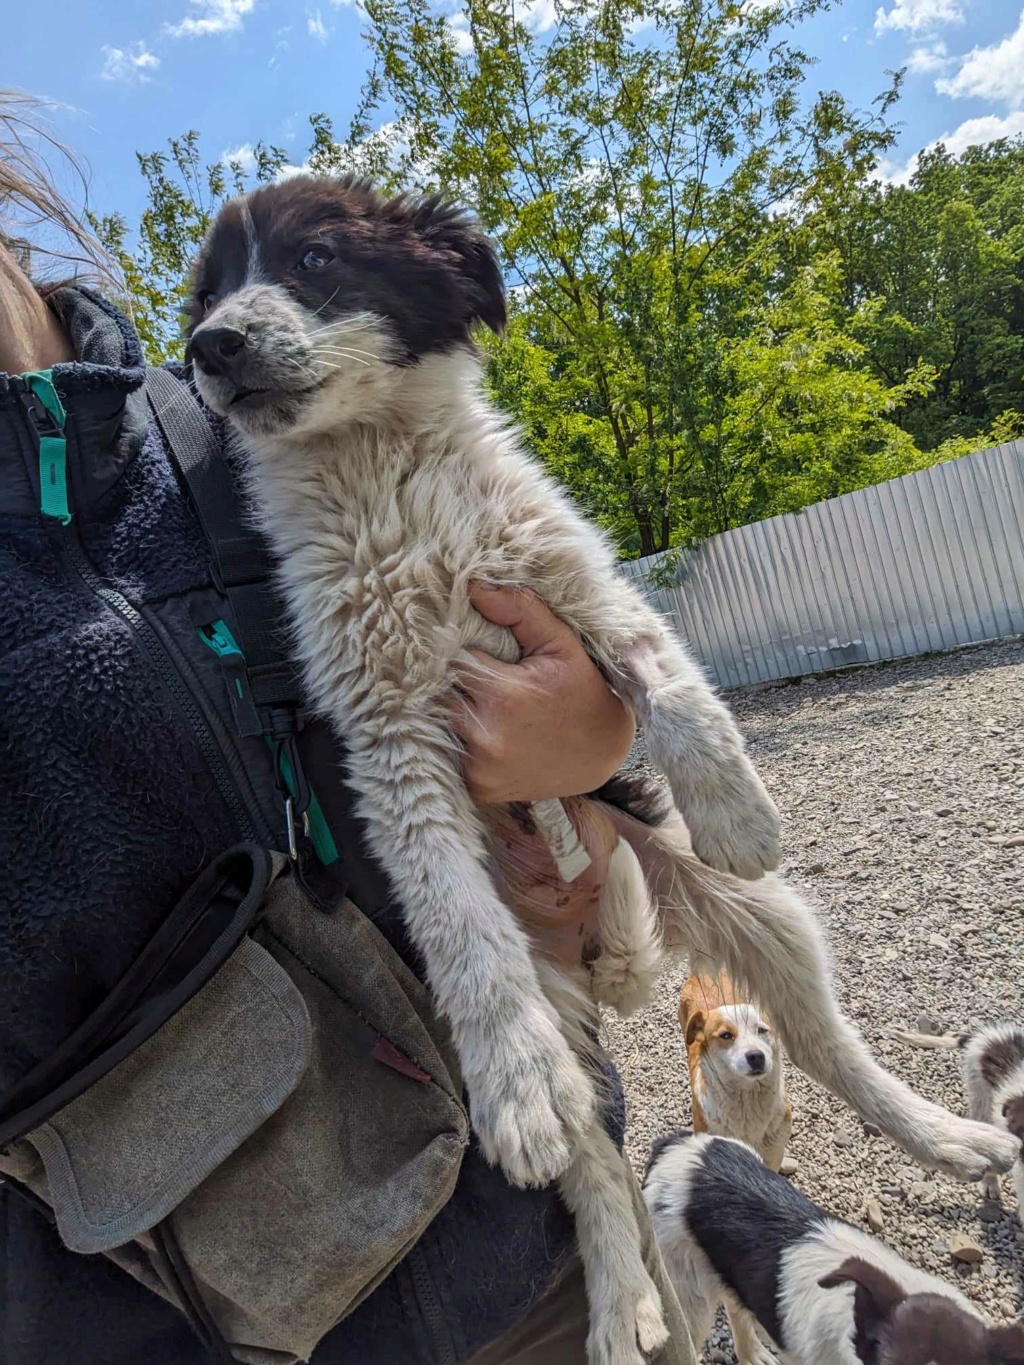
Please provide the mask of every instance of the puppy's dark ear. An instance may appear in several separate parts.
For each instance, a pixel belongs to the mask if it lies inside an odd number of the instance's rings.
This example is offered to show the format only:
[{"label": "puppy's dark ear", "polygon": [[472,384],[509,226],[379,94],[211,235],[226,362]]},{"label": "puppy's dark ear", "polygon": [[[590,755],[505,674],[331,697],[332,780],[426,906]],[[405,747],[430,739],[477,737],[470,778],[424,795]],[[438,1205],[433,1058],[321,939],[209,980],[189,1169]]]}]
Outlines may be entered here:
[{"label": "puppy's dark ear", "polygon": [[828,1289],[851,1283],[855,1286],[854,1309],[854,1345],[859,1358],[866,1365],[877,1365],[880,1330],[906,1296],[901,1287],[885,1272],[870,1262],[860,1258],[849,1258],[836,1269],[819,1280],[819,1288]]},{"label": "puppy's dark ear", "polygon": [[501,333],[508,318],[503,280],[494,246],[469,215],[439,197],[434,196],[422,202],[417,208],[414,219],[417,229],[428,244],[450,253],[458,259],[460,272],[469,287],[470,322],[481,322],[496,333]]},{"label": "puppy's dark ear", "polygon": [[700,1009],[696,1009],[687,1019],[684,1037],[685,1046],[689,1048],[703,1033],[706,1021],[705,1015]]},{"label": "puppy's dark ear", "polygon": [[988,1365],[1024,1365],[1024,1324],[1018,1322],[990,1330],[988,1337]]}]

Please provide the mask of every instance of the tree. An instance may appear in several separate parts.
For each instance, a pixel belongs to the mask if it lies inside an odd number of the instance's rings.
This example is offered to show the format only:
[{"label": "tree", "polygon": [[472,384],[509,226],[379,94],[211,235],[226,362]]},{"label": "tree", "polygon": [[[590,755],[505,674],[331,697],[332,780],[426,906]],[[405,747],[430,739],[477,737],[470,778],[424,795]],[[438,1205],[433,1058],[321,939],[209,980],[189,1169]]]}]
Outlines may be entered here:
[{"label": "tree", "polygon": [[732,292],[744,293],[748,264],[775,232],[771,210],[805,191],[823,166],[835,174],[842,156],[872,157],[892,142],[883,114],[857,115],[835,94],[822,95],[808,111],[800,106],[809,61],[791,37],[801,21],[821,8],[822,0],[800,0],[794,5],[739,5],[727,0],[633,0],[626,4],[560,0],[552,29],[539,33],[517,0],[468,0],[460,53],[449,21],[426,0],[366,0],[368,35],[374,66],[356,134],[375,107],[393,109],[409,137],[406,169],[465,192],[497,239],[512,280],[525,289],[519,340],[532,331],[559,360],[560,423],[568,391],[578,395],[588,432],[585,457],[576,431],[576,456],[599,475],[613,521],[631,521],[622,538],[645,554],[667,547],[679,530],[680,491],[700,462],[708,377]]}]

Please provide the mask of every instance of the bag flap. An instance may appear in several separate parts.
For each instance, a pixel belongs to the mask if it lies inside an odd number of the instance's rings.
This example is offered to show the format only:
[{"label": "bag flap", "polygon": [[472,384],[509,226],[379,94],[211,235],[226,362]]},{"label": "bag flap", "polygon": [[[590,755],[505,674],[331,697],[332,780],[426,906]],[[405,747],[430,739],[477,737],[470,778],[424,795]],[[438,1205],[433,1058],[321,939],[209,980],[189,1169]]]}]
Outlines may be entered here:
[{"label": "bag flap", "polygon": [[86,1254],[102,1252],[143,1234],[166,1216],[289,1097],[302,1077],[311,1050],[311,1027],[304,1000],[285,970],[258,944],[246,938],[217,974],[158,1032],[86,1092],[25,1138],[42,1160],[61,1238],[71,1250]]}]

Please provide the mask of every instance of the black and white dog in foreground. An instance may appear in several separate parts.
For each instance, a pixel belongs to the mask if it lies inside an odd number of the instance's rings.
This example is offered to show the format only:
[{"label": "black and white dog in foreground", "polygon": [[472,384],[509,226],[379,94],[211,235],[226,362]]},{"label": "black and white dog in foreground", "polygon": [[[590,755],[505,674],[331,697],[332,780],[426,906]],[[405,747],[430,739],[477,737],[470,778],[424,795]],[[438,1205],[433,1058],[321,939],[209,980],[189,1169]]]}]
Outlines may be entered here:
[{"label": "black and white dog in foreground", "polygon": [[972,1305],[946,1282],[916,1269],[868,1234],[827,1214],[777,1174],[767,1169],[753,1149],[733,1139],[681,1131],[655,1142],[644,1183],[644,1194],[667,1269],[699,1349],[711,1329],[718,1304],[725,1304],[740,1365],[772,1365],[773,1359],[759,1337],[758,1328],[772,1341],[788,1365],[1020,1365],[1024,1360],[1024,1323],[991,1328]]},{"label": "black and white dog in foreground", "polygon": [[[810,909],[770,871],[779,862],[779,815],[746,754],[738,728],[679,640],[618,570],[613,548],[529,457],[505,417],[488,401],[470,331],[477,323],[499,330],[505,319],[504,283],[492,247],[466,215],[443,200],[386,199],[354,181],[296,177],[232,201],[221,210],[195,266],[190,304],[190,352],[200,395],[236,429],[258,519],[275,550],[309,705],[329,720],[347,744],[348,772],[373,850],[390,877],[437,1006],[450,1023],[481,1148],[518,1185],[559,1182],[575,1217],[591,1308],[590,1359],[598,1365],[638,1365],[667,1337],[657,1289],[646,1272],[626,1171],[597,1114],[592,1044],[597,1003],[635,1008],[657,977],[663,936],[762,1001],[793,1061],[924,1162],[972,1179],[1011,1165],[1017,1149],[1005,1133],[958,1118],[922,1099],[880,1068],[836,1004],[820,934]],[[455,700],[454,665],[474,666],[474,649],[513,663],[520,655],[512,633],[486,622],[471,606],[473,582],[531,590],[572,628],[643,726],[650,756],[668,779],[674,804],[647,821],[635,801],[549,802],[530,808],[568,882],[590,861],[578,831],[588,819],[603,822],[613,850],[597,909],[599,952],[589,969],[561,970],[539,952],[492,879],[486,820],[468,794],[449,721]]]}]

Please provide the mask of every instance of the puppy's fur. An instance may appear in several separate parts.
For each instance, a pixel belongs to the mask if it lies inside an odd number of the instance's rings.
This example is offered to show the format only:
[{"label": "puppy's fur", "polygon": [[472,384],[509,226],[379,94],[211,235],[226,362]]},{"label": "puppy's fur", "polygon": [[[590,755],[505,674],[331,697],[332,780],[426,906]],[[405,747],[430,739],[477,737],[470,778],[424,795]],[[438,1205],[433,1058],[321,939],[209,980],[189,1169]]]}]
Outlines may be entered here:
[{"label": "puppy's fur", "polygon": [[729,978],[723,974],[716,978],[693,974],[681,989],[678,1013],[687,1052],[694,1130],[743,1140],[756,1150],[770,1169],[778,1171],[792,1128],[792,1111],[786,1099],[781,1051],[771,1026],[755,1005],[739,998]]},{"label": "puppy's fur", "polygon": [[755,1152],[740,1142],[706,1135],[678,1133],[655,1143],[644,1184],[644,1193],[668,1272],[699,1346],[709,1334],[719,1302],[726,1305],[740,1365],[771,1365],[772,1359],[758,1335],[758,1325],[784,1355],[787,1365],[1004,1365],[1024,1360],[1024,1325],[991,1329],[968,1301],[946,1282],[916,1269],[862,1231],[829,1216],[778,1175],[766,1169]]},{"label": "puppy's fur", "polygon": [[[882,1072],[835,1007],[819,936],[807,908],[776,880],[744,884],[778,862],[778,815],[746,756],[736,727],[678,640],[618,572],[611,547],[525,454],[507,423],[486,401],[469,331],[476,322],[498,328],[505,317],[501,275],[491,247],[464,215],[437,199],[385,201],[361,184],[299,177],[234,201],[221,211],[196,266],[190,346],[200,393],[240,433],[258,517],[276,551],[308,697],[346,739],[351,778],[374,850],[389,872],[439,1007],[449,1018],[481,1147],[518,1184],[542,1184],[558,1176],[574,1214],[591,1299],[591,1360],[636,1365],[666,1337],[657,1292],[647,1275],[619,1158],[595,1114],[594,1087],[584,1065],[594,1000],[634,1004],[654,975],[662,925],[685,947],[724,965],[745,986],[752,976],[794,1059],[925,1161],[972,1175],[1011,1159],[1004,1135],[945,1115]],[[507,661],[518,657],[514,639],[473,612],[468,593],[473,580],[533,589],[575,630],[612,685],[643,723],[651,758],[665,773],[692,838],[692,851],[678,815],[651,827],[611,802],[599,807],[619,839],[600,907],[600,970],[564,973],[533,957],[529,940],[490,877],[483,823],[465,788],[448,723],[452,663],[476,647]]]}]

